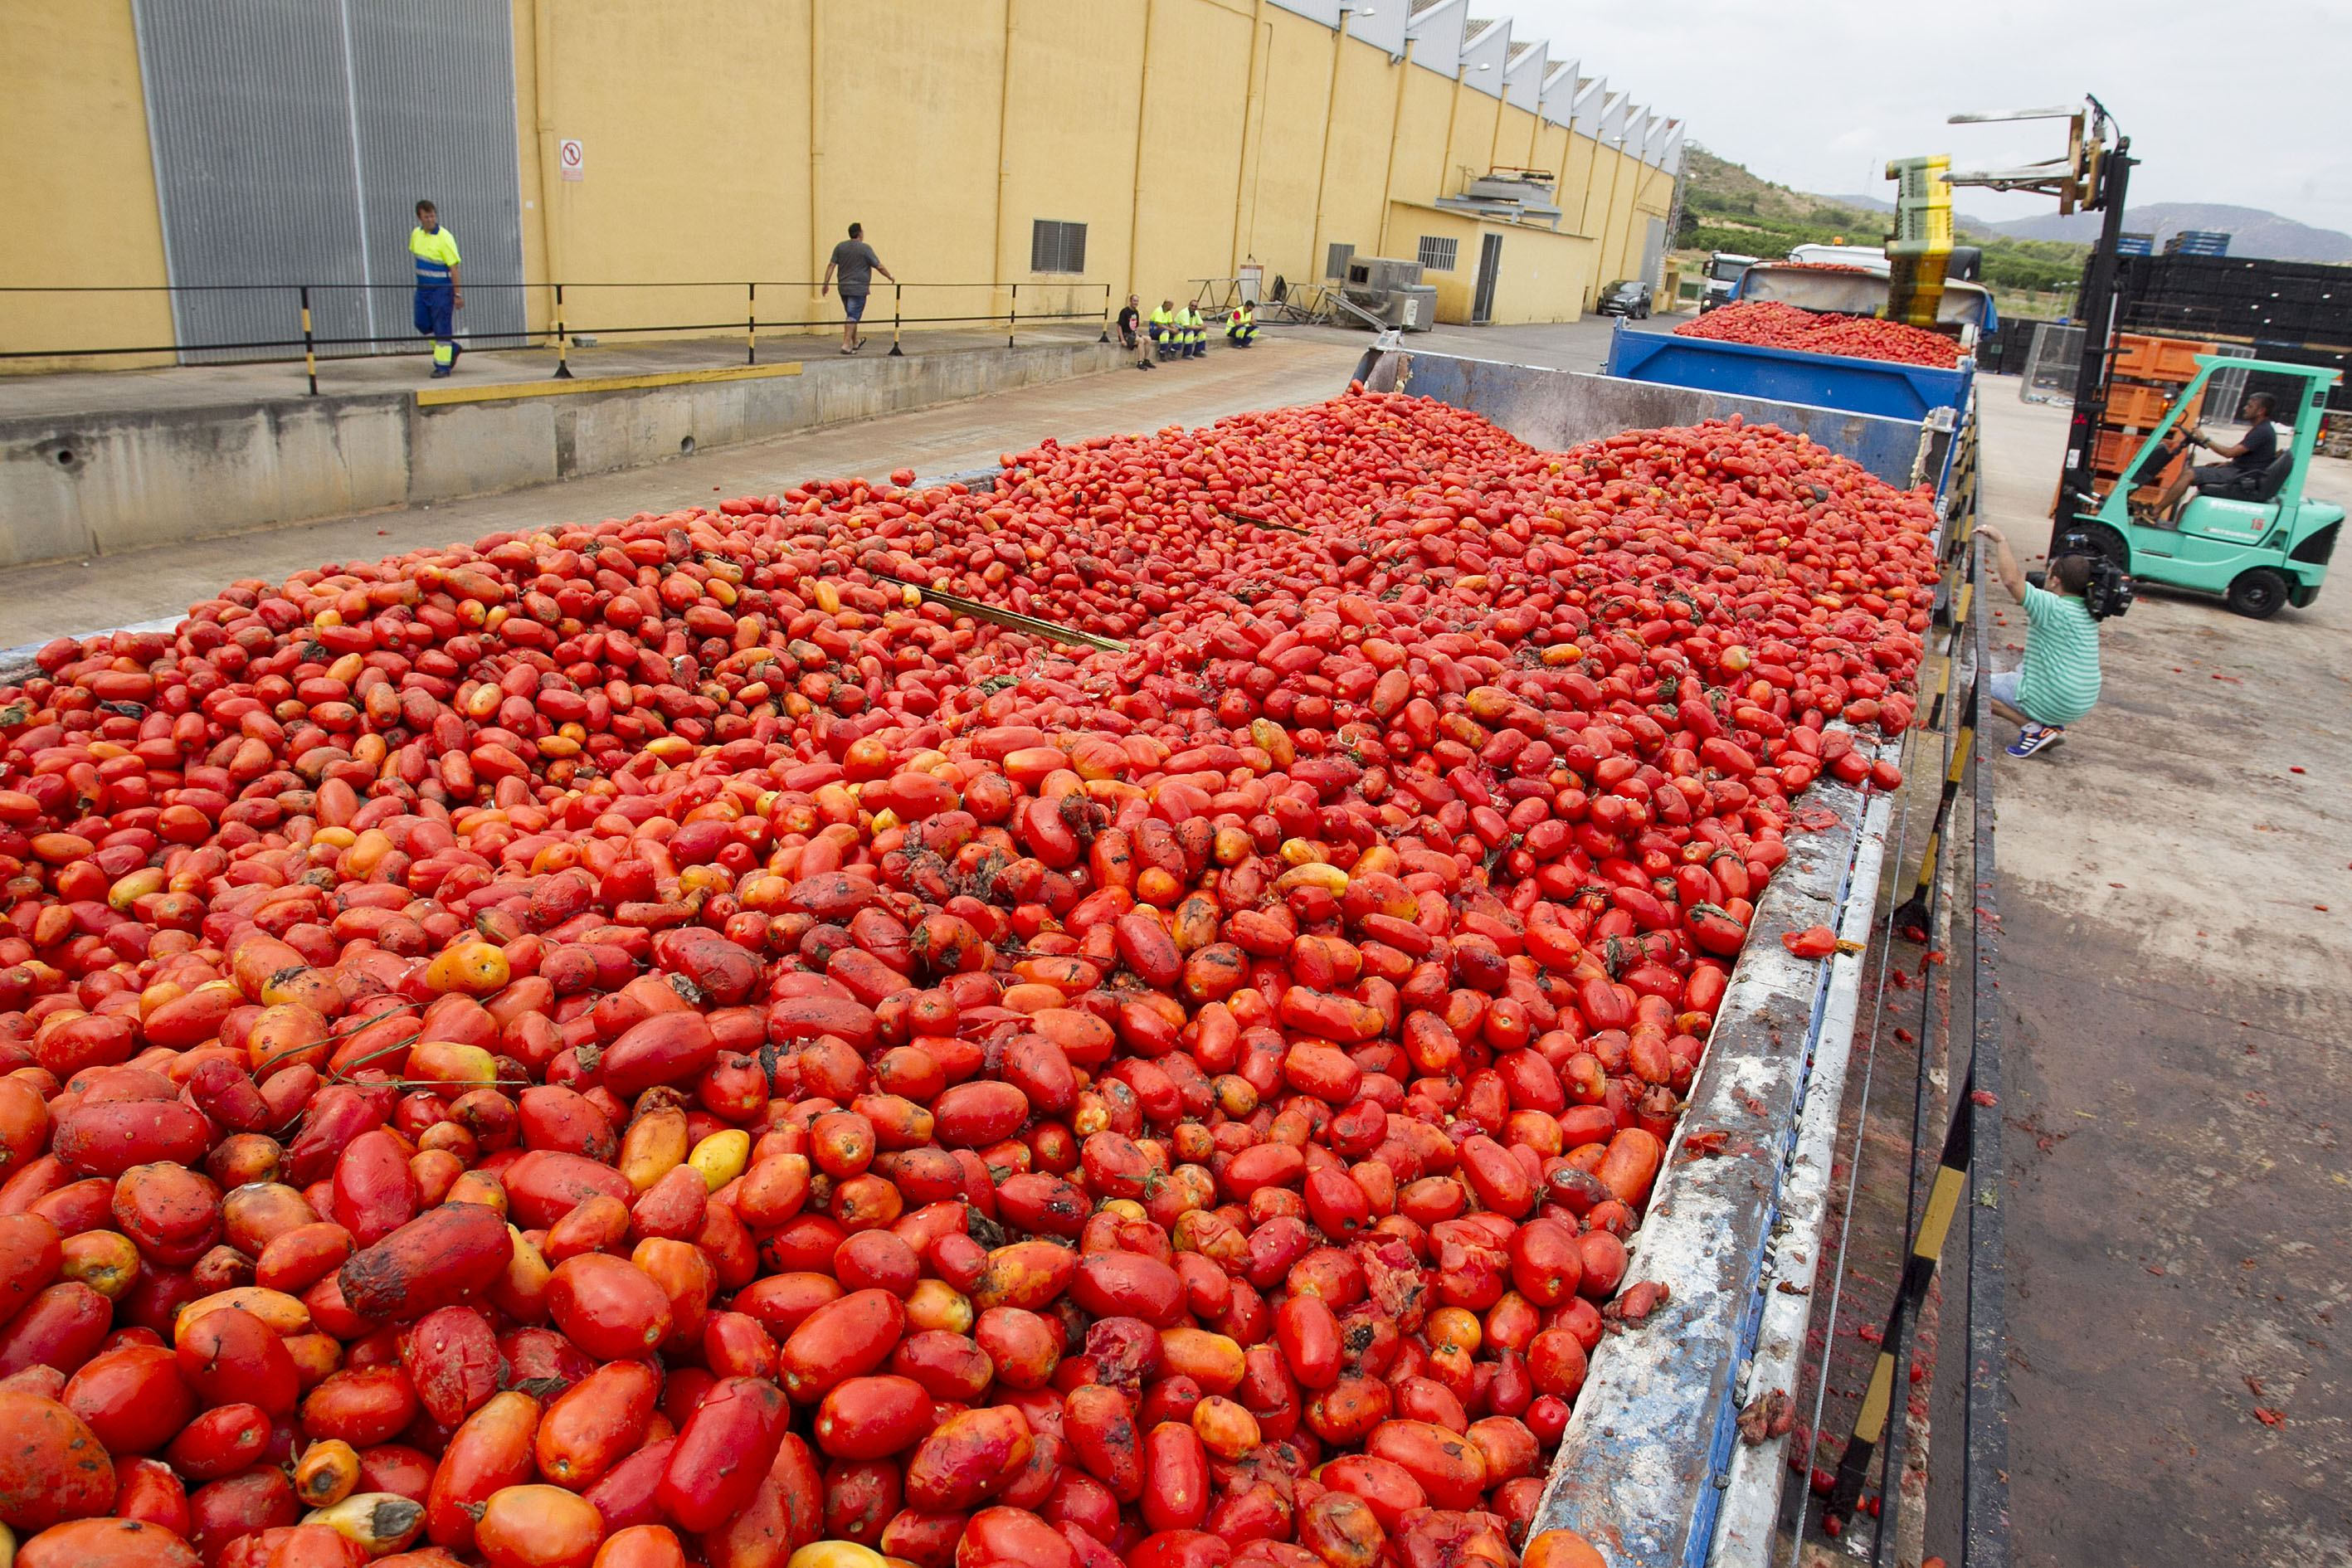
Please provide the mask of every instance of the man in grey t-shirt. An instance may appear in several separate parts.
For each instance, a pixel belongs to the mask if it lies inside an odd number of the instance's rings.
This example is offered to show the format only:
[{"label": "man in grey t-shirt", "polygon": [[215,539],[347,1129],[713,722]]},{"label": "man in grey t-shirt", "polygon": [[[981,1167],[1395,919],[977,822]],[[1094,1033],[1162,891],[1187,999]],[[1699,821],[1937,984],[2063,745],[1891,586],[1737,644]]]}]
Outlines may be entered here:
[{"label": "man in grey t-shirt", "polygon": [[864,346],[858,329],[866,307],[872,274],[878,271],[887,280],[897,281],[872,247],[862,237],[862,224],[854,222],[848,226],[848,237],[835,246],[829,259],[820,289],[820,299],[831,289],[838,271],[839,287],[845,316],[842,354],[853,354]]}]

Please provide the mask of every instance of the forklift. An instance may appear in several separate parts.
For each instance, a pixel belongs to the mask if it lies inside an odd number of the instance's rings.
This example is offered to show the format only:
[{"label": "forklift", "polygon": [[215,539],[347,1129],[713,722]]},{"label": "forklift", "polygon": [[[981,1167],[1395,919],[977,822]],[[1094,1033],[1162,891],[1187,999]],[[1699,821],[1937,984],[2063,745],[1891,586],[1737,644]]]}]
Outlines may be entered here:
[{"label": "forklift", "polygon": [[[2253,618],[2268,618],[2285,604],[2305,608],[2315,599],[2346,514],[2342,507],[2305,498],[2305,480],[2329,390],[2342,376],[2337,371],[2298,364],[2198,354],[2196,377],[2181,390],[2104,498],[2074,491],[2072,508],[2064,508],[2050,554],[2088,552],[2106,559],[2136,580],[2221,595],[2231,610]],[[2163,442],[2198,402],[2215,372],[2227,369],[2290,379],[2294,385],[2273,416],[2289,419],[2294,432],[2270,464],[2238,497],[2189,493],[2175,521],[2159,521],[2132,508],[2134,480],[2169,464]]]},{"label": "forklift", "polygon": [[[2342,508],[2305,499],[2305,481],[2328,391],[2341,373],[2291,363],[2196,355],[2198,370],[2102,499],[2093,472],[2095,440],[2112,388],[2118,305],[2116,278],[2130,169],[2130,142],[2095,96],[2082,105],[1951,116],[1955,125],[2054,119],[2069,125],[2065,154],[2019,168],[1946,175],[1944,184],[2053,195],[2063,216],[2079,209],[2103,213],[2102,231],[2088,260],[2078,304],[2084,334],[2063,476],[2053,510],[2050,556],[2086,552],[2146,582],[2220,594],[2233,611],[2259,619],[2285,605],[2306,606],[2315,599],[2344,518]],[[2133,512],[2130,495],[2146,465],[2167,466],[2157,449],[2221,368],[2268,374],[2292,383],[2293,438],[2243,497],[2193,496],[2185,500],[2175,527]]]}]

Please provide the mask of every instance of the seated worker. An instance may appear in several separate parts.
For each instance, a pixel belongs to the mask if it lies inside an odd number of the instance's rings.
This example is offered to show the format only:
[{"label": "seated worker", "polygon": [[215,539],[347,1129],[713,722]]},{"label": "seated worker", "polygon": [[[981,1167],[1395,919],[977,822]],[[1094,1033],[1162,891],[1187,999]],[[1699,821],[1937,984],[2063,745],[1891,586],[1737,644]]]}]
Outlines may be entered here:
[{"label": "seated worker", "polygon": [[2101,693],[2098,623],[2088,612],[2083,595],[2090,574],[2091,558],[2081,554],[2062,555],[2049,563],[2047,589],[2029,585],[2001,531],[1981,523],[1975,531],[1993,546],[1992,562],[1996,576],[2027,613],[2028,631],[2021,664],[2015,669],[1988,673],[1988,695],[1994,711],[2021,726],[2019,737],[2007,749],[2009,755],[2025,759],[2064,740],[2065,726],[2090,713]]},{"label": "seated worker", "polygon": [[1158,358],[1164,360],[1175,357],[1181,346],[1181,334],[1173,308],[1172,300],[1164,299],[1161,305],[1150,317],[1149,333],[1156,347]]},{"label": "seated worker", "polygon": [[1230,312],[1226,336],[1235,346],[1244,348],[1249,347],[1256,333],[1254,307],[1248,300],[1243,300],[1236,304]]},{"label": "seated worker", "polygon": [[[1117,317],[1117,325],[1119,343],[1126,349],[1138,350],[1141,342],[1141,320],[1138,297],[1131,293]],[[1154,369],[1151,358],[1145,354],[1137,361],[1138,369]]]},{"label": "seated worker", "polygon": [[1190,359],[1200,356],[1202,333],[1202,322],[1197,310],[1189,302],[1178,310],[1176,316],[1180,353],[1178,357]]},{"label": "seated worker", "polygon": [[2182,501],[2192,488],[2201,494],[2250,499],[2263,473],[2278,453],[2278,437],[2271,422],[2275,402],[2269,394],[2256,393],[2248,398],[2245,406],[2250,426],[2235,446],[2221,446],[2198,428],[2186,429],[2187,439],[2225,459],[2224,463],[2184,467],[2155,505],[2157,517],[2177,522]]}]

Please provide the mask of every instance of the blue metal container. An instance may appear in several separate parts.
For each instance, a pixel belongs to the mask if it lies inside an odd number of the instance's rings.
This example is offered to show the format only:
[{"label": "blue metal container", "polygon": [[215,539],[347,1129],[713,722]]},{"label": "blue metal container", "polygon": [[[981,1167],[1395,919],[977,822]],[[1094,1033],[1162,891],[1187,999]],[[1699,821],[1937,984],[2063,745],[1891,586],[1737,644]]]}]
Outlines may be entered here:
[{"label": "blue metal container", "polygon": [[1613,335],[1606,374],[1627,380],[1683,386],[1917,422],[1937,408],[1966,410],[1974,371],[1974,360],[1963,360],[1955,370],[1943,370],[1855,357],[1818,354],[1652,331],[1628,331],[1621,321]]}]

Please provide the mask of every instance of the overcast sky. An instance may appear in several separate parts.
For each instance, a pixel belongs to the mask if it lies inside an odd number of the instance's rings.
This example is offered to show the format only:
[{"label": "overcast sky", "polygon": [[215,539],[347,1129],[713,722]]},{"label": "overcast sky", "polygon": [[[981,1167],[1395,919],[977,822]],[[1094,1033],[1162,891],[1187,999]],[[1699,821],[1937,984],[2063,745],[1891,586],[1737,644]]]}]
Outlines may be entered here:
[{"label": "overcast sky", "polygon": [[[1548,38],[1553,59],[1575,58],[1643,104],[1687,121],[1693,139],[1764,177],[1807,192],[1892,196],[1882,168],[1889,157],[1948,152],[1957,168],[2001,166],[2063,153],[2063,121],[1990,127],[1947,126],[1949,112],[2037,107],[2097,95],[2134,141],[2130,203],[2215,202],[2258,207],[2322,227],[2352,231],[2352,122],[2345,107],[2352,79],[2352,0],[2273,0],[2254,5],[2189,5],[2183,0],[2079,0],[2075,4],[1997,0],[1969,7],[1902,8],[1875,0],[1800,0],[1794,5],[1594,4],[1594,0],[1505,0],[1473,9],[1513,17],[1515,37]],[[1959,210],[1994,221],[2055,211],[2048,198],[1956,190]]]}]

